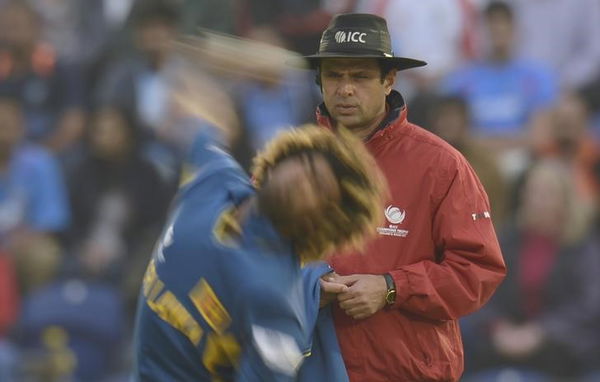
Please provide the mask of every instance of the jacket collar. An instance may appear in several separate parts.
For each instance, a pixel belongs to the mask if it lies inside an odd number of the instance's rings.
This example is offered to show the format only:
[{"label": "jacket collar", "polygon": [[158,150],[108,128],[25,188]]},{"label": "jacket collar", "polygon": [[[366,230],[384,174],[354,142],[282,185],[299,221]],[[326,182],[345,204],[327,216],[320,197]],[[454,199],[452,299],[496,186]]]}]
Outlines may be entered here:
[{"label": "jacket collar", "polygon": [[[390,94],[386,97],[386,101],[388,108],[387,114],[380,124],[365,140],[365,142],[369,142],[375,140],[379,137],[398,129],[397,127],[403,126],[407,124],[407,110],[405,102],[402,96],[399,92],[392,90]],[[329,113],[324,103],[321,103],[318,107],[316,113],[316,118],[318,124],[329,129],[334,129],[333,122]]]}]

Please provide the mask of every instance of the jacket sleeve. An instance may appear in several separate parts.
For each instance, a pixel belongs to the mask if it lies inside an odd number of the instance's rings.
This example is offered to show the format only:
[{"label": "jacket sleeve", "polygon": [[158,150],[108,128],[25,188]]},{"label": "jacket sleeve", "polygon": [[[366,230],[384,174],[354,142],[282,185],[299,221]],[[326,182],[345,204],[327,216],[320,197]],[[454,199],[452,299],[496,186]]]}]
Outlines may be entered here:
[{"label": "jacket sleeve", "polygon": [[443,320],[457,319],[479,309],[491,296],[504,277],[506,270],[492,222],[488,200],[481,184],[469,164],[461,157],[445,172],[448,186],[441,187],[442,194],[432,197],[440,202],[433,203],[432,214],[432,235],[437,253],[429,255],[431,259],[408,265],[391,272],[396,284],[397,294],[396,304],[399,308],[428,319]]}]

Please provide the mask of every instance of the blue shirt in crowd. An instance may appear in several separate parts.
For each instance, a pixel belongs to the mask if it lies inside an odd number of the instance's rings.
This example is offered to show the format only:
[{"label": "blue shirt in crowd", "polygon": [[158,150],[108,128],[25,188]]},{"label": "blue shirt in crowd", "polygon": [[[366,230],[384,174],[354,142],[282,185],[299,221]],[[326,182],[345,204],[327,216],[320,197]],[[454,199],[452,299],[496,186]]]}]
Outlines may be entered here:
[{"label": "blue shirt in crowd", "polygon": [[16,148],[6,172],[0,174],[0,233],[4,234],[20,226],[25,226],[33,230],[55,232],[65,229],[69,223],[70,215],[66,188],[60,166],[54,157],[47,151],[41,147],[31,144],[25,144]]},{"label": "blue shirt in crowd", "polygon": [[555,76],[544,66],[521,60],[514,60],[504,63],[476,62],[448,76],[441,84],[443,92],[464,96],[470,107],[473,127],[475,135],[490,137],[511,137],[523,134],[531,116],[540,109],[551,106],[558,96],[558,86]]}]

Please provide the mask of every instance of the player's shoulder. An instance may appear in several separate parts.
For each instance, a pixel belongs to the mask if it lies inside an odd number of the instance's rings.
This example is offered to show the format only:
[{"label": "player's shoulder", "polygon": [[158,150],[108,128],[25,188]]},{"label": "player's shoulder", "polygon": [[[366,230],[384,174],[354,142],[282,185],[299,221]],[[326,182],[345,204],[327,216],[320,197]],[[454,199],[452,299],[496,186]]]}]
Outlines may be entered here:
[{"label": "player's shoulder", "polygon": [[194,176],[186,183],[182,185],[176,199],[180,202],[191,202],[195,204],[216,203],[222,202],[227,203],[227,199],[233,202],[238,202],[249,194],[253,192],[253,187],[248,176],[242,169],[237,166],[226,163],[222,163],[221,165],[204,168],[200,168]]}]

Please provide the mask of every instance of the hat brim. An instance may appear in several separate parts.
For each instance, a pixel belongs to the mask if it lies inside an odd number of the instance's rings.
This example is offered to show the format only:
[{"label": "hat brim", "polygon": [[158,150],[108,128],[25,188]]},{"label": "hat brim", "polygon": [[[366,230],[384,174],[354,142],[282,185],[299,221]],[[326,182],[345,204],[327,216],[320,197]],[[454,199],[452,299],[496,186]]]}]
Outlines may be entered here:
[{"label": "hat brim", "polygon": [[427,65],[425,61],[404,57],[387,57],[379,55],[374,55],[339,53],[321,53],[319,54],[311,55],[303,57],[308,63],[311,69],[316,69],[321,61],[322,59],[339,58],[372,58],[384,61],[384,62],[389,63],[395,68],[399,70],[404,70],[412,68],[421,67]]}]

